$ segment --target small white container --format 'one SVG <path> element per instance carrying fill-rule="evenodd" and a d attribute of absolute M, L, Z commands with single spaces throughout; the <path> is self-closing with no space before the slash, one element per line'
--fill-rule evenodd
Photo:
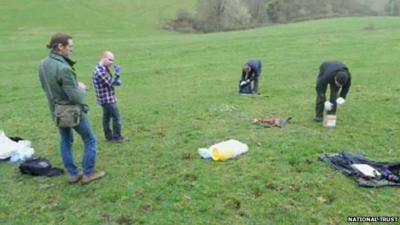
<path fill-rule="evenodd" d="M 336 115 L 327 115 L 325 116 L 324 127 L 331 128 L 335 128 L 336 126 Z"/>

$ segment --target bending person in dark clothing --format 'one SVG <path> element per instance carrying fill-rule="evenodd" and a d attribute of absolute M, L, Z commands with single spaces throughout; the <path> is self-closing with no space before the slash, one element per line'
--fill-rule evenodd
<path fill-rule="evenodd" d="M 243 66 L 241 79 L 239 83 L 239 93 L 252 94 L 259 94 L 259 79 L 261 74 L 262 66 L 261 61 L 259 60 L 251 60 L 246 63 Z"/>
<path fill-rule="evenodd" d="M 335 115 L 336 111 L 337 105 L 343 105 L 348 92 L 351 85 L 351 75 L 347 66 L 340 62 L 325 62 L 321 64 L 319 74 L 317 78 L 316 89 L 317 94 L 316 103 L 316 116 L 313 121 L 319 122 L 323 122 L 323 116 L 324 106 L 328 115 Z M 325 102 L 326 100 L 326 91 L 329 83 L 330 89 L 330 96 L 329 101 Z"/>

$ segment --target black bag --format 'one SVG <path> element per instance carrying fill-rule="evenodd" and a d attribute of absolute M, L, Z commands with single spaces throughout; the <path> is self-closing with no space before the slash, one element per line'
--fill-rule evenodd
<path fill-rule="evenodd" d="M 35 176 L 47 176 L 49 177 L 62 175 L 64 172 L 64 170 L 59 168 L 52 168 L 52 166 L 48 159 L 38 157 L 40 158 L 32 158 L 28 159 L 22 163 L 20 164 L 19 169 L 22 174 L 25 174 Z"/>
<path fill-rule="evenodd" d="M 241 85 L 240 84 L 243 81 L 239 81 L 239 92 L 241 94 L 253 94 L 253 89 L 252 91 L 251 83 L 249 82 L 245 84 Z"/>

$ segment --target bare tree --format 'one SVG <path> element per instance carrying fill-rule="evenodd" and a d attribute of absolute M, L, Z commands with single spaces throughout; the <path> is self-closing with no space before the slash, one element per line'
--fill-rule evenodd
<path fill-rule="evenodd" d="M 222 17 L 224 13 L 226 5 L 228 1 L 226 0 L 198 0 L 197 13 L 197 17 L 199 24 L 200 25 L 207 30 L 217 30 L 217 31 L 221 30 L 221 25 Z"/>
<path fill-rule="evenodd" d="M 229 30 L 233 29 L 244 28 L 250 25 L 251 17 L 248 10 L 247 6 L 244 4 L 242 0 L 229 0 L 229 4 L 226 4 L 221 23 L 224 30 Z"/>
<path fill-rule="evenodd" d="M 196 15 L 191 14 L 186 11 L 182 10 L 177 13 L 177 18 L 168 24 L 171 27 L 176 30 L 181 30 L 210 32 L 248 28 L 257 25 L 269 23 L 285 23 L 297 21 L 338 16 L 355 16 L 366 15 L 370 16 L 385 15 L 400 16 L 400 0 L 318 0 L 198 0 Z"/>
<path fill-rule="evenodd" d="M 388 15 L 393 16 L 399 16 L 400 14 L 400 4 L 399 0 L 389 0 L 385 8 L 388 14 Z"/>
<path fill-rule="evenodd" d="M 268 17 L 266 13 L 266 10 L 267 0 L 245 0 L 244 2 L 246 3 L 248 10 L 251 16 L 253 21 L 257 24 L 261 24 L 269 22 L 268 21 Z"/>
<path fill-rule="evenodd" d="M 197 26 L 206 31 L 218 31 L 235 29 L 239 29 L 249 25 L 250 23 L 251 16 L 248 11 L 247 7 L 242 0 L 199 0 L 198 4 L 198 8 L 197 15 L 198 22 Z"/>

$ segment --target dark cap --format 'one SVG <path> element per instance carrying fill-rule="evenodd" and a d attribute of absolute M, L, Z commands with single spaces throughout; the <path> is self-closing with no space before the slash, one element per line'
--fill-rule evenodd
<path fill-rule="evenodd" d="M 335 78 L 336 82 L 343 86 L 347 84 L 349 77 L 348 73 L 344 71 L 339 71 L 338 73 L 337 71 Z"/>

